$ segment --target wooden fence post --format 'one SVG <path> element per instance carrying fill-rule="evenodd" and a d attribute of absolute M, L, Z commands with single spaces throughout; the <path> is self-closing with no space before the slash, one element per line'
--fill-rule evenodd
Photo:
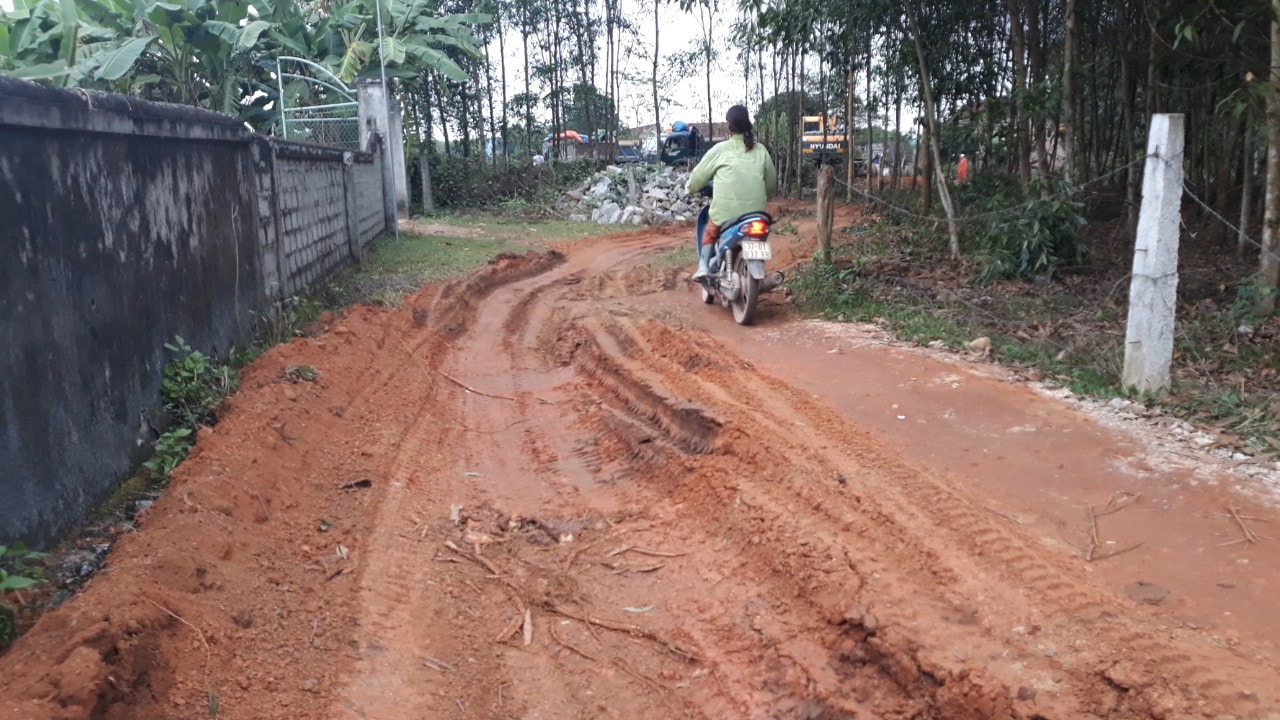
<path fill-rule="evenodd" d="M 832 228 L 834 217 L 834 203 L 835 185 L 834 170 L 832 166 L 824 164 L 819 171 L 817 191 L 817 215 L 818 237 L 823 254 L 824 263 L 829 266 L 832 262 Z"/>
<path fill-rule="evenodd" d="M 1142 202 L 1136 237 L 1127 324 L 1123 384 L 1141 391 L 1162 391 L 1169 387 L 1175 317 L 1180 209 L 1183 191 L 1184 119 L 1182 114 L 1157 114 L 1152 116 L 1143 181 Z"/>

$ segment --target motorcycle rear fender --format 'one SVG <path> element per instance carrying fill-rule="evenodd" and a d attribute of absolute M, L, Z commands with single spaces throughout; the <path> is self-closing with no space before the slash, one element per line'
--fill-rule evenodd
<path fill-rule="evenodd" d="M 746 263 L 748 271 L 751 277 L 758 280 L 763 280 L 765 277 L 765 261 L 761 260 L 747 260 Z"/>

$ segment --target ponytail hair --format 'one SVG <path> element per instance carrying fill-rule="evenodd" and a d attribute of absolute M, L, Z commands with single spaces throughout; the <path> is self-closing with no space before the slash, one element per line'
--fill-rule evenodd
<path fill-rule="evenodd" d="M 747 108 L 741 105 L 734 105 L 728 111 L 726 117 L 728 128 L 731 133 L 742 135 L 747 151 L 751 151 L 755 144 L 753 127 Z"/>

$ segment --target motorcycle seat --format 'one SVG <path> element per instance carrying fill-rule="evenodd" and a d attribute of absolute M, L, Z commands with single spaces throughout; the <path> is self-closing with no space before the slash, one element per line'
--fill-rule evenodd
<path fill-rule="evenodd" d="M 771 226 L 773 223 L 773 219 L 771 215 L 764 211 L 751 211 L 735 218 L 721 226 L 726 230 L 730 229 L 749 221 L 757 219 L 765 219 Z"/>

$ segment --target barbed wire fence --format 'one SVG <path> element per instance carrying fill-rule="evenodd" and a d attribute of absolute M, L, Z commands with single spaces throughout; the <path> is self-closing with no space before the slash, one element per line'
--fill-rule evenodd
<path fill-rule="evenodd" d="M 1185 177 L 1182 184 L 1185 195 L 1246 245 L 1262 253 L 1278 257 L 1277 251 L 1265 247 L 1263 243 L 1249 236 L 1247 232 L 1220 214 L 1207 202 L 1197 195 Z M 946 222 L 945 216 L 923 214 L 895 204 L 883 197 L 872 194 L 836 176 L 835 181 L 879 207 L 886 208 L 905 217 L 932 223 Z M 1170 161 L 1155 154 L 1146 154 L 1130 162 L 1072 186 L 1073 192 L 1077 192 L 1142 164 L 1153 157 L 1166 163 Z M 1021 214 L 1026 211 L 1021 207 L 1013 206 L 1008 208 L 953 218 L 957 224 L 964 224 Z"/>

